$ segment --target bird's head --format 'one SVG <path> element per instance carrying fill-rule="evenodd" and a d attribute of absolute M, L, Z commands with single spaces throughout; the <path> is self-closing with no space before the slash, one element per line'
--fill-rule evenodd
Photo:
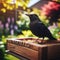
<path fill-rule="evenodd" d="M 34 21 L 38 20 L 39 22 L 39 18 L 38 15 L 34 14 L 26 14 L 30 19 L 30 21 Z"/>
<path fill-rule="evenodd" d="M 34 17 L 39 17 L 35 14 L 26 14 L 29 18 Z"/>

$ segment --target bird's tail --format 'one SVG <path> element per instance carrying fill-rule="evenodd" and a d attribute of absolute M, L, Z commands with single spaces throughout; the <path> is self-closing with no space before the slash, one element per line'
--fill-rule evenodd
<path fill-rule="evenodd" d="M 49 40 L 58 40 L 56 38 L 52 37 L 50 37 Z"/>

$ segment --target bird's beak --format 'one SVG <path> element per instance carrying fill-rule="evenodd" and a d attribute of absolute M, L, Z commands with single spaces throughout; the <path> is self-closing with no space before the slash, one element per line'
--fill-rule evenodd
<path fill-rule="evenodd" d="M 28 16 L 30 15 L 28 14 L 24 14 Z"/>
<path fill-rule="evenodd" d="M 28 14 L 24 14 L 27 15 L 28 17 Z"/>

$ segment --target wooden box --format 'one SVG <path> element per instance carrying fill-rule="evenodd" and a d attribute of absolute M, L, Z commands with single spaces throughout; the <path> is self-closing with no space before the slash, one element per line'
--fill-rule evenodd
<path fill-rule="evenodd" d="M 49 43 L 43 44 L 39 44 L 35 41 L 38 39 L 32 38 L 22 38 L 24 39 L 19 39 L 13 40 L 9 39 L 11 40 L 7 40 L 7 49 L 17 54 L 27 58 L 27 59 L 32 60 L 60 60 L 60 43 Z M 35 40 L 32 42 L 30 42 L 30 40 Z M 29 40 L 28 42 L 26 41 Z"/>

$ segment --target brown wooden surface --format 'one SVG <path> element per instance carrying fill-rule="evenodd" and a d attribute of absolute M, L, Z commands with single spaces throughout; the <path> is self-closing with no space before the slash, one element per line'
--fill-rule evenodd
<path fill-rule="evenodd" d="M 38 60 L 38 51 L 33 50 L 25 47 L 16 45 L 14 44 L 8 43 L 7 47 L 9 48 L 6 48 L 13 52 L 15 52 L 15 53 L 23 56 L 29 59 L 34 60 Z"/>
<path fill-rule="evenodd" d="M 27 58 L 31 60 L 55 60 L 60 59 L 60 43 L 54 43 L 56 42 L 52 43 L 45 44 L 31 43 L 27 42 L 26 44 L 26 42 L 22 42 L 22 40 L 8 40 L 7 43 L 7 49 L 15 53 Z"/>

